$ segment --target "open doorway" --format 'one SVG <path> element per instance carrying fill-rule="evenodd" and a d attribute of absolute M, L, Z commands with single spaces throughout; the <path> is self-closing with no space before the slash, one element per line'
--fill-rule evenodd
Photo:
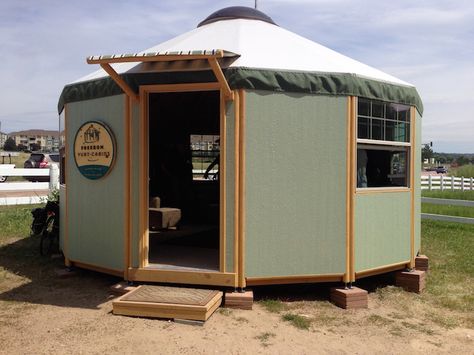
<path fill-rule="evenodd" d="M 150 266 L 166 269 L 219 271 L 219 210 L 220 190 L 219 186 L 220 116 L 220 91 L 200 91 L 193 92 L 150 93 L 148 98 L 149 126 L 149 250 L 148 259 Z"/>

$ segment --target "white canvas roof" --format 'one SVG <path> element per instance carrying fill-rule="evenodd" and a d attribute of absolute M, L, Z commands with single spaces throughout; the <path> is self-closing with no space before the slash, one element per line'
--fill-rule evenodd
<path fill-rule="evenodd" d="M 398 85 L 414 87 L 412 85 L 390 75 L 355 60 L 273 24 L 259 20 L 245 19 L 229 19 L 206 24 L 139 53 L 156 52 L 206 50 L 211 49 L 220 49 L 241 55 L 228 67 L 239 67 L 287 71 L 344 73 Z M 119 75 L 130 71 L 137 72 L 139 63 L 117 63 L 112 65 Z M 101 69 L 77 80 L 74 83 L 97 79 L 108 76 L 106 72 Z"/>

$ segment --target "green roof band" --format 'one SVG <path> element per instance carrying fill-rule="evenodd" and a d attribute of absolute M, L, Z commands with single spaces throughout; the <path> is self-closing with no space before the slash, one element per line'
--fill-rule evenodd
<path fill-rule="evenodd" d="M 288 71 L 279 71 L 267 69 L 259 69 L 238 67 L 223 69 L 224 73 L 231 89 L 240 89 L 263 90 L 278 92 L 286 92 L 344 96 L 355 96 L 415 106 L 421 116 L 423 112 L 423 105 L 420 97 L 415 87 L 399 85 L 367 78 L 363 78 L 349 73 L 336 73 Z M 126 83 L 137 93 L 140 85 L 214 82 L 216 79 L 212 71 L 195 71 L 193 72 L 171 72 L 120 74 Z M 61 112 L 65 104 L 80 101 L 121 94 L 123 92 L 109 76 L 99 79 L 71 84 L 64 87 L 58 103 L 58 112 Z"/>

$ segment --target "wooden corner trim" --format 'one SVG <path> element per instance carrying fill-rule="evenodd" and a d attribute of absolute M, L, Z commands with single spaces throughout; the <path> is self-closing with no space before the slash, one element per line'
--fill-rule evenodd
<path fill-rule="evenodd" d="M 238 231 L 239 229 L 238 242 L 238 287 L 242 288 L 246 288 L 245 269 L 245 208 L 245 167 L 246 161 L 245 140 L 246 110 L 245 112 L 246 102 L 246 94 L 244 90 L 240 88 L 239 93 L 239 100 L 240 98 L 239 107 L 240 116 L 239 123 L 239 171 L 239 176 L 238 180 L 239 184 L 239 193 L 238 197 L 239 201 L 239 216 L 238 220 L 239 224 Z"/>

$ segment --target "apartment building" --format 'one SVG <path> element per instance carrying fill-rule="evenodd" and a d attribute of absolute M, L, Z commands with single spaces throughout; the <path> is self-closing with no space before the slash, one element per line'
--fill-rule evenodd
<path fill-rule="evenodd" d="M 26 147 L 30 150 L 54 151 L 58 151 L 59 145 L 59 135 L 58 131 L 52 130 L 30 129 L 32 130 L 28 130 L 8 133 L 8 136 L 14 139 L 17 146 L 22 145 Z"/>
<path fill-rule="evenodd" d="M 0 149 L 3 148 L 4 144 L 8 137 L 7 134 L 0 131 Z"/>

